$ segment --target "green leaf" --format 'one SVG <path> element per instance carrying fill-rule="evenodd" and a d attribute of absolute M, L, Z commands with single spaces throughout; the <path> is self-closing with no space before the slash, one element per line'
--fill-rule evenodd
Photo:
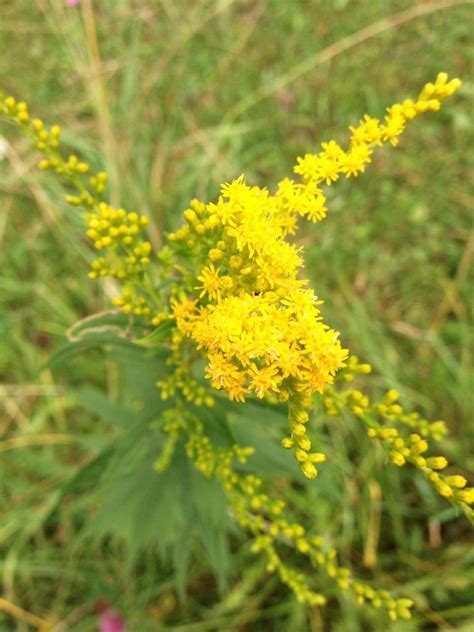
<path fill-rule="evenodd" d="M 71 392 L 80 404 L 90 411 L 97 414 L 103 420 L 118 426 L 127 426 L 136 422 L 137 418 L 141 417 L 142 413 L 121 402 L 113 402 L 100 390 L 92 388 L 82 388 L 84 389 L 71 390 L 67 392 Z"/>
<path fill-rule="evenodd" d="M 194 543 L 195 545 L 196 537 L 194 526 L 190 524 L 177 536 L 174 544 L 173 557 L 173 563 L 175 570 L 175 574 L 176 588 L 179 598 L 182 602 L 186 602 L 186 583 L 189 565 Z"/>
<path fill-rule="evenodd" d="M 237 413 L 230 415 L 229 423 L 236 440 L 240 445 L 254 447 L 256 452 L 249 460 L 247 467 L 265 476 L 271 477 L 276 476 L 289 476 L 298 480 L 303 478 L 296 463 L 291 451 L 283 449 L 280 444 L 281 439 L 287 432 L 287 416 L 276 407 L 268 405 L 255 404 L 249 401 Z"/>
<path fill-rule="evenodd" d="M 62 490 L 63 494 L 87 492 L 88 491 L 96 489 L 99 482 L 107 466 L 113 450 L 109 447 L 102 452 L 98 454 L 95 458 L 82 468 L 68 481 L 63 485 Z"/>
<path fill-rule="evenodd" d="M 228 540 L 228 534 L 235 526 L 228 514 L 228 501 L 220 483 L 215 477 L 208 478 L 194 468 L 192 463 L 188 460 L 183 466 L 185 481 L 183 488 L 183 502 L 185 509 L 186 523 L 194 525 L 197 537 L 202 543 L 207 554 L 211 567 L 215 573 L 220 590 L 224 592 L 230 572 L 230 558 Z"/>
<path fill-rule="evenodd" d="M 164 402 L 155 383 L 164 376 L 169 369 L 165 362 L 168 352 L 161 349 L 152 350 L 132 344 L 132 348 L 112 347 L 107 355 L 109 359 L 121 365 L 124 384 L 122 396 L 124 401 L 133 402 L 134 408 L 148 418 L 155 417 L 170 404 Z"/>
<path fill-rule="evenodd" d="M 75 342 L 70 342 L 59 348 L 51 357 L 46 364 L 44 368 L 57 368 L 73 358 L 78 356 L 87 351 L 93 349 L 97 349 L 105 346 L 116 347 L 120 347 L 123 349 L 133 349 L 134 345 L 131 341 L 123 336 L 118 335 L 109 331 L 89 333 L 82 338 Z"/>
<path fill-rule="evenodd" d="M 153 346 L 155 342 L 160 342 L 168 338 L 168 335 L 171 331 L 176 325 L 176 321 L 173 319 L 169 319 L 162 322 L 153 332 L 146 336 L 142 338 L 135 340 L 135 344 L 146 346 Z"/>

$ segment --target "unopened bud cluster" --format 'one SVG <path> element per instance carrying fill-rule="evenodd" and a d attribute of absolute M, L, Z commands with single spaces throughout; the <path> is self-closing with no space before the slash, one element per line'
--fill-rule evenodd
<path fill-rule="evenodd" d="M 466 505 L 474 504 L 474 487 L 466 488 L 467 481 L 462 475 L 444 475 L 439 472 L 448 466 L 448 462 L 444 456 L 436 456 L 428 457 L 424 456 L 429 449 L 429 443 L 417 433 L 410 434 L 408 438 L 401 437 L 397 429 L 384 427 L 379 429 L 369 428 L 368 437 L 381 440 L 388 453 L 390 459 L 396 466 L 403 466 L 407 461 L 416 467 L 432 485 L 440 495 L 451 500 L 456 503 Z"/>
<path fill-rule="evenodd" d="M 141 234 L 148 221 L 147 216 L 140 216 L 134 212 L 127 212 L 123 209 L 115 209 L 104 202 L 100 202 L 94 211 L 90 213 L 87 220 L 88 226 L 87 235 L 97 250 L 108 250 L 108 258 L 101 257 L 94 262 L 89 277 L 110 276 L 122 280 L 137 278 L 143 273 L 144 267 L 150 263 L 151 243 L 142 239 Z M 123 307 L 128 303 L 117 300 L 115 304 Z"/>
<path fill-rule="evenodd" d="M 304 476 L 309 479 L 316 478 L 318 472 L 316 465 L 326 461 L 326 455 L 318 452 L 311 452 L 312 444 L 311 440 L 307 434 L 307 424 L 309 420 L 309 415 L 308 410 L 311 404 L 307 395 L 305 396 L 300 393 L 295 392 L 290 398 L 288 404 L 288 423 L 291 434 L 291 436 L 283 438 L 281 442 L 282 447 L 294 450 L 294 455 Z"/>

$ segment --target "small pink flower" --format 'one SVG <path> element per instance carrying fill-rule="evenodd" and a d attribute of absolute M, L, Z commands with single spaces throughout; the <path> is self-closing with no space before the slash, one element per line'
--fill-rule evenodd
<path fill-rule="evenodd" d="M 70 6 L 75 6 L 79 4 L 80 0 L 66 0 L 66 4 Z"/>
<path fill-rule="evenodd" d="M 100 617 L 100 632 L 124 632 L 125 628 L 125 622 L 123 618 L 117 613 L 110 610 L 106 610 Z"/>

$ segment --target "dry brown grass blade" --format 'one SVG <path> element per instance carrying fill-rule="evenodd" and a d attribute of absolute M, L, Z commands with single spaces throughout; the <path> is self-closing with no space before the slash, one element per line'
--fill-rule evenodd
<path fill-rule="evenodd" d="M 99 125 L 104 143 L 104 151 L 108 166 L 110 181 L 111 203 L 116 207 L 120 206 L 120 189 L 117 159 L 118 155 L 118 145 L 114 134 L 105 83 L 103 82 L 102 64 L 99 47 L 94 12 L 91 0 L 84 0 L 81 4 L 81 8 L 91 72 L 91 78 L 90 85 L 92 89 L 97 112 Z"/>
<path fill-rule="evenodd" d="M 45 629 L 49 625 L 48 621 L 37 616 L 1 597 L 0 598 L 0 610 L 9 614 L 13 617 L 31 625 L 39 629 Z"/>
<path fill-rule="evenodd" d="M 28 435 L 11 438 L 0 442 L 0 452 L 4 452 L 15 449 L 26 447 L 51 446 L 52 445 L 65 445 L 73 443 L 73 439 L 71 436 L 63 434 L 44 434 L 42 435 Z"/>

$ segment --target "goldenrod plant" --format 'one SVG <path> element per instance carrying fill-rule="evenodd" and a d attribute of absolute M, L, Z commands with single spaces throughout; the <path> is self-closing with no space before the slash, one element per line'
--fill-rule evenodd
<path fill-rule="evenodd" d="M 145 235 L 149 218 L 137 212 L 113 207 L 107 200 L 107 173 L 96 171 L 74 154 L 64 155 L 60 127 L 30 117 L 27 105 L 11 96 L 0 99 L 0 112 L 29 136 L 43 155 L 38 166 L 59 176 L 70 189 L 66 202 L 83 210 L 88 239 L 98 254 L 88 275 L 92 279 L 112 278 L 117 289 L 113 303 L 117 314 L 124 315 L 120 336 L 148 355 L 164 359 L 154 378 L 163 403 L 153 430 L 162 433 L 161 449 L 154 456 L 156 475 L 183 465 L 183 453 L 200 475 L 219 482 L 233 520 L 250 535 L 252 551 L 265 557 L 268 572 L 275 573 L 295 594 L 297 599 L 312 606 L 324 605 L 327 597 L 315 571 L 325 573 L 341 591 L 348 591 L 358 602 L 385 609 L 391 620 L 410 618 L 413 600 L 357 580 L 350 569 L 338 564 L 336 551 L 310 526 L 301 525 L 288 501 L 269 490 L 266 479 L 251 463 L 255 448 L 237 443 L 227 425 L 227 416 L 250 401 L 265 400 L 269 406 L 286 408 L 289 426 L 280 446 L 292 453 L 303 478 L 315 479 L 326 460 L 337 461 L 337 454 L 325 454 L 311 438 L 324 413 L 329 420 L 351 414 L 366 426 L 368 438 L 382 445 L 387 461 L 398 467 L 411 466 L 443 497 L 474 523 L 474 490 L 463 476 L 448 468 L 448 461 L 433 447 L 448 433 L 444 421 L 430 422 L 417 413 L 406 411 L 399 403 L 399 393 L 392 388 L 376 401 L 351 382 L 363 380 L 373 370 L 346 349 L 339 333 L 324 322 L 320 307 L 322 303 L 304 277 L 304 250 L 295 238 L 300 217 L 319 223 L 327 214 L 326 188 L 335 185 L 340 178 L 356 178 L 370 165 L 374 151 L 386 143 L 396 147 L 408 123 L 422 114 L 439 111 L 443 101 L 458 90 L 462 82 L 441 72 L 434 83 L 427 83 L 416 100 L 408 99 L 389 107 L 383 120 L 366 115 L 357 125 L 349 127 L 350 136 L 345 148 L 334 141 L 322 142 L 320 151 L 299 157 L 292 173 L 272 190 L 248 183 L 243 174 L 222 187 L 217 201 L 206 203 L 194 198 L 184 212 L 184 224 L 168 235 L 166 244 L 156 253 Z"/>

